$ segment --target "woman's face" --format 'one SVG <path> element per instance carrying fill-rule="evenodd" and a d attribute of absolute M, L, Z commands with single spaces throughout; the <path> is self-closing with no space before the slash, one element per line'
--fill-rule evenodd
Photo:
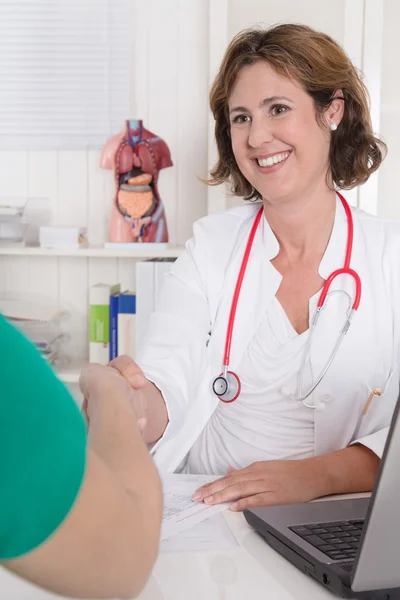
<path fill-rule="evenodd" d="M 316 109 L 313 100 L 296 81 L 278 76 L 271 66 L 265 61 L 261 61 L 242 68 L 239 73 L 228 102 L 232 147 L 238 167 L 244 176 L 263 198 L 272 203 L 294 200 L 325 184 L 328 163 L 330 136 L 330 131 L 321 127 L 316 120 Z"/>

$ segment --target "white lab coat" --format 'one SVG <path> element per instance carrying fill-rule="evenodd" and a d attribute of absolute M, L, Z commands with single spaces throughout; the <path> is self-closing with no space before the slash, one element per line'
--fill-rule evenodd
<path fill-rule="evenodd" d="M 260 203 L 247 203 L 245 206 L 202 218 L 194 224 L 194 237 L 187 243 L 185 252 L 173 265 L 164 282 L 159 309 L 151 318 L 146 344 L 138 361 L 145 373 L 161 390 L 167 403 L 169 423 L 163 436 L 153 448 L 156 463 L 162 472 L 174 472 L 198 437 L 220 402 L 211 389 L 213 379 L 221 372 L 228 320 L 234 290 L 249 232 Z M 354 242 L 351 266 L 360 276 L 362 283 L 361 303 L 350 328 L 328 372 L 311 397 L 315 405 L 314 454 L 319 455 L 343 448 L 357 441 L 372 449 L 378 456 L 382 455 L 390 421 L 399 392 L 400 318 L 400 223 L 376 218 L 358 210 L 353 210 L 354 228 Z M 243 354 L 263 316 L 268 298 L 277 291 L 282 278 L 269 260 L 279 252 L 279 245 L 265 218 L 255 237 L 238 304 L 231 348 L 230 369 L 237 372 Z M 334 346 L 346 316 L 347 300 L 345 294 L 333 294 L 321 315 L 311 346 L 311 363 L 315 376 L 322 370 Z M 325 280 L 332 271 L 343 266 L 347 237 L 347 222 L 341 202 L 337 199 L 335 222 L 329 243 L 318 272 Z M 349 276 L 338 276 L 330 289 L 344 289 L 354 298 L 354 282 Z M 379 387 L 383 394 L 374 397 L 366 416 L 360 417 L 370 392 Z"/>

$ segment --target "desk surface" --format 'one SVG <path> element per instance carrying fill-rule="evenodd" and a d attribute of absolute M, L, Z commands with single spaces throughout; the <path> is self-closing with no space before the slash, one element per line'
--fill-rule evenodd
<path fill-rule="evenodd" d="M 253 600 L 264 600 L 268 597 L 277 600 L 332 600 L 336 597 L 319 584 L 299 571 L 268 546 L 261 537 L 250 528 L 241 513 L 226 512 L 222 514 L 240 545 L 223 551 L 207 552 L 166 553 L 159 556 L 152 575 L 139 600 L 242 600 L 247 597 Z M 0 569 L 0 597 L 9 600 L 59 600 L 58 596 L 42 591 L 20 580 L 3 569 Z"/>

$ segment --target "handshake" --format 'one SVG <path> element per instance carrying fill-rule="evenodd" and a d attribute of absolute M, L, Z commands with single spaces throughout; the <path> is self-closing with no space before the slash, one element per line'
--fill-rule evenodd
<path fill-rule="evenodd" d="M 116 358 L 106 366 L 95 363 L 89 363 L 82 371 L 79 382 L 84 398 L 82 409 L 89 425 L 105 404 L 124 402 L 129 404 L 134 413 L 144 441 L 149 444 L 158 440 L 162 435 L 168 423 L 168 416 L 163 396 L 156 386 L 145 377 L 142 370 L 131 357 L 124 355 Z"/>
<path fill-rule="evenodd" d="M 106 366 L 95 363 L 89 363 L 82 371 L 79 382 L 84 398 L 82 409 L 88 422 L 93 418 L 102 402 L 112 402 L 116 396 L 126 399 L 130 404 L 136 416 L 140 430 L 144 433 L 146 426 L 146 412 L 145 397 L 141 390 L 149 383 L 138 365 L 128 356 L 124 355 L 115 359 Z"/>

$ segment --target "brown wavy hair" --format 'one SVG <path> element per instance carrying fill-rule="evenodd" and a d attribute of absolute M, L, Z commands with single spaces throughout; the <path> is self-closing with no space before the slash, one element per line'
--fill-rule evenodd
<path fill-rule="evenodd" d="M 206 182 L 211 185 L 217 185 L 229 180 L 232 193 L 247 200 L 260 198 L 259 194 L 241 173 L 236 163 L 231 144 L 228 101 L 239 72 L 243 67 L 264 60 L 270 64 L 278 75 L 296 80 L 314 100 L 317 120 L 322 127 L 322 115 L 332 101 L 337 90 L 343 90 L 344 114 L 339 126 L 331 137 L 329 156 L 330 171 L 327 175 L 327 184 L 342 189 L 350 189 L 367 181 L 369 177 L 380 165 L 387 151 L 386 145 L 373 134 L 369 108 L 369 94 L 360 74 L 339 44 L 330 37 L 307 26 L 295 24 L 281 24 L 268 29 L 254 28 L 244 30 L 234 37 L 228 47 L 210 93 L 210 105 L 215 121 L 215 135 L 218 152 L 218 161 L 210 173 L 211 177 Z"/>

